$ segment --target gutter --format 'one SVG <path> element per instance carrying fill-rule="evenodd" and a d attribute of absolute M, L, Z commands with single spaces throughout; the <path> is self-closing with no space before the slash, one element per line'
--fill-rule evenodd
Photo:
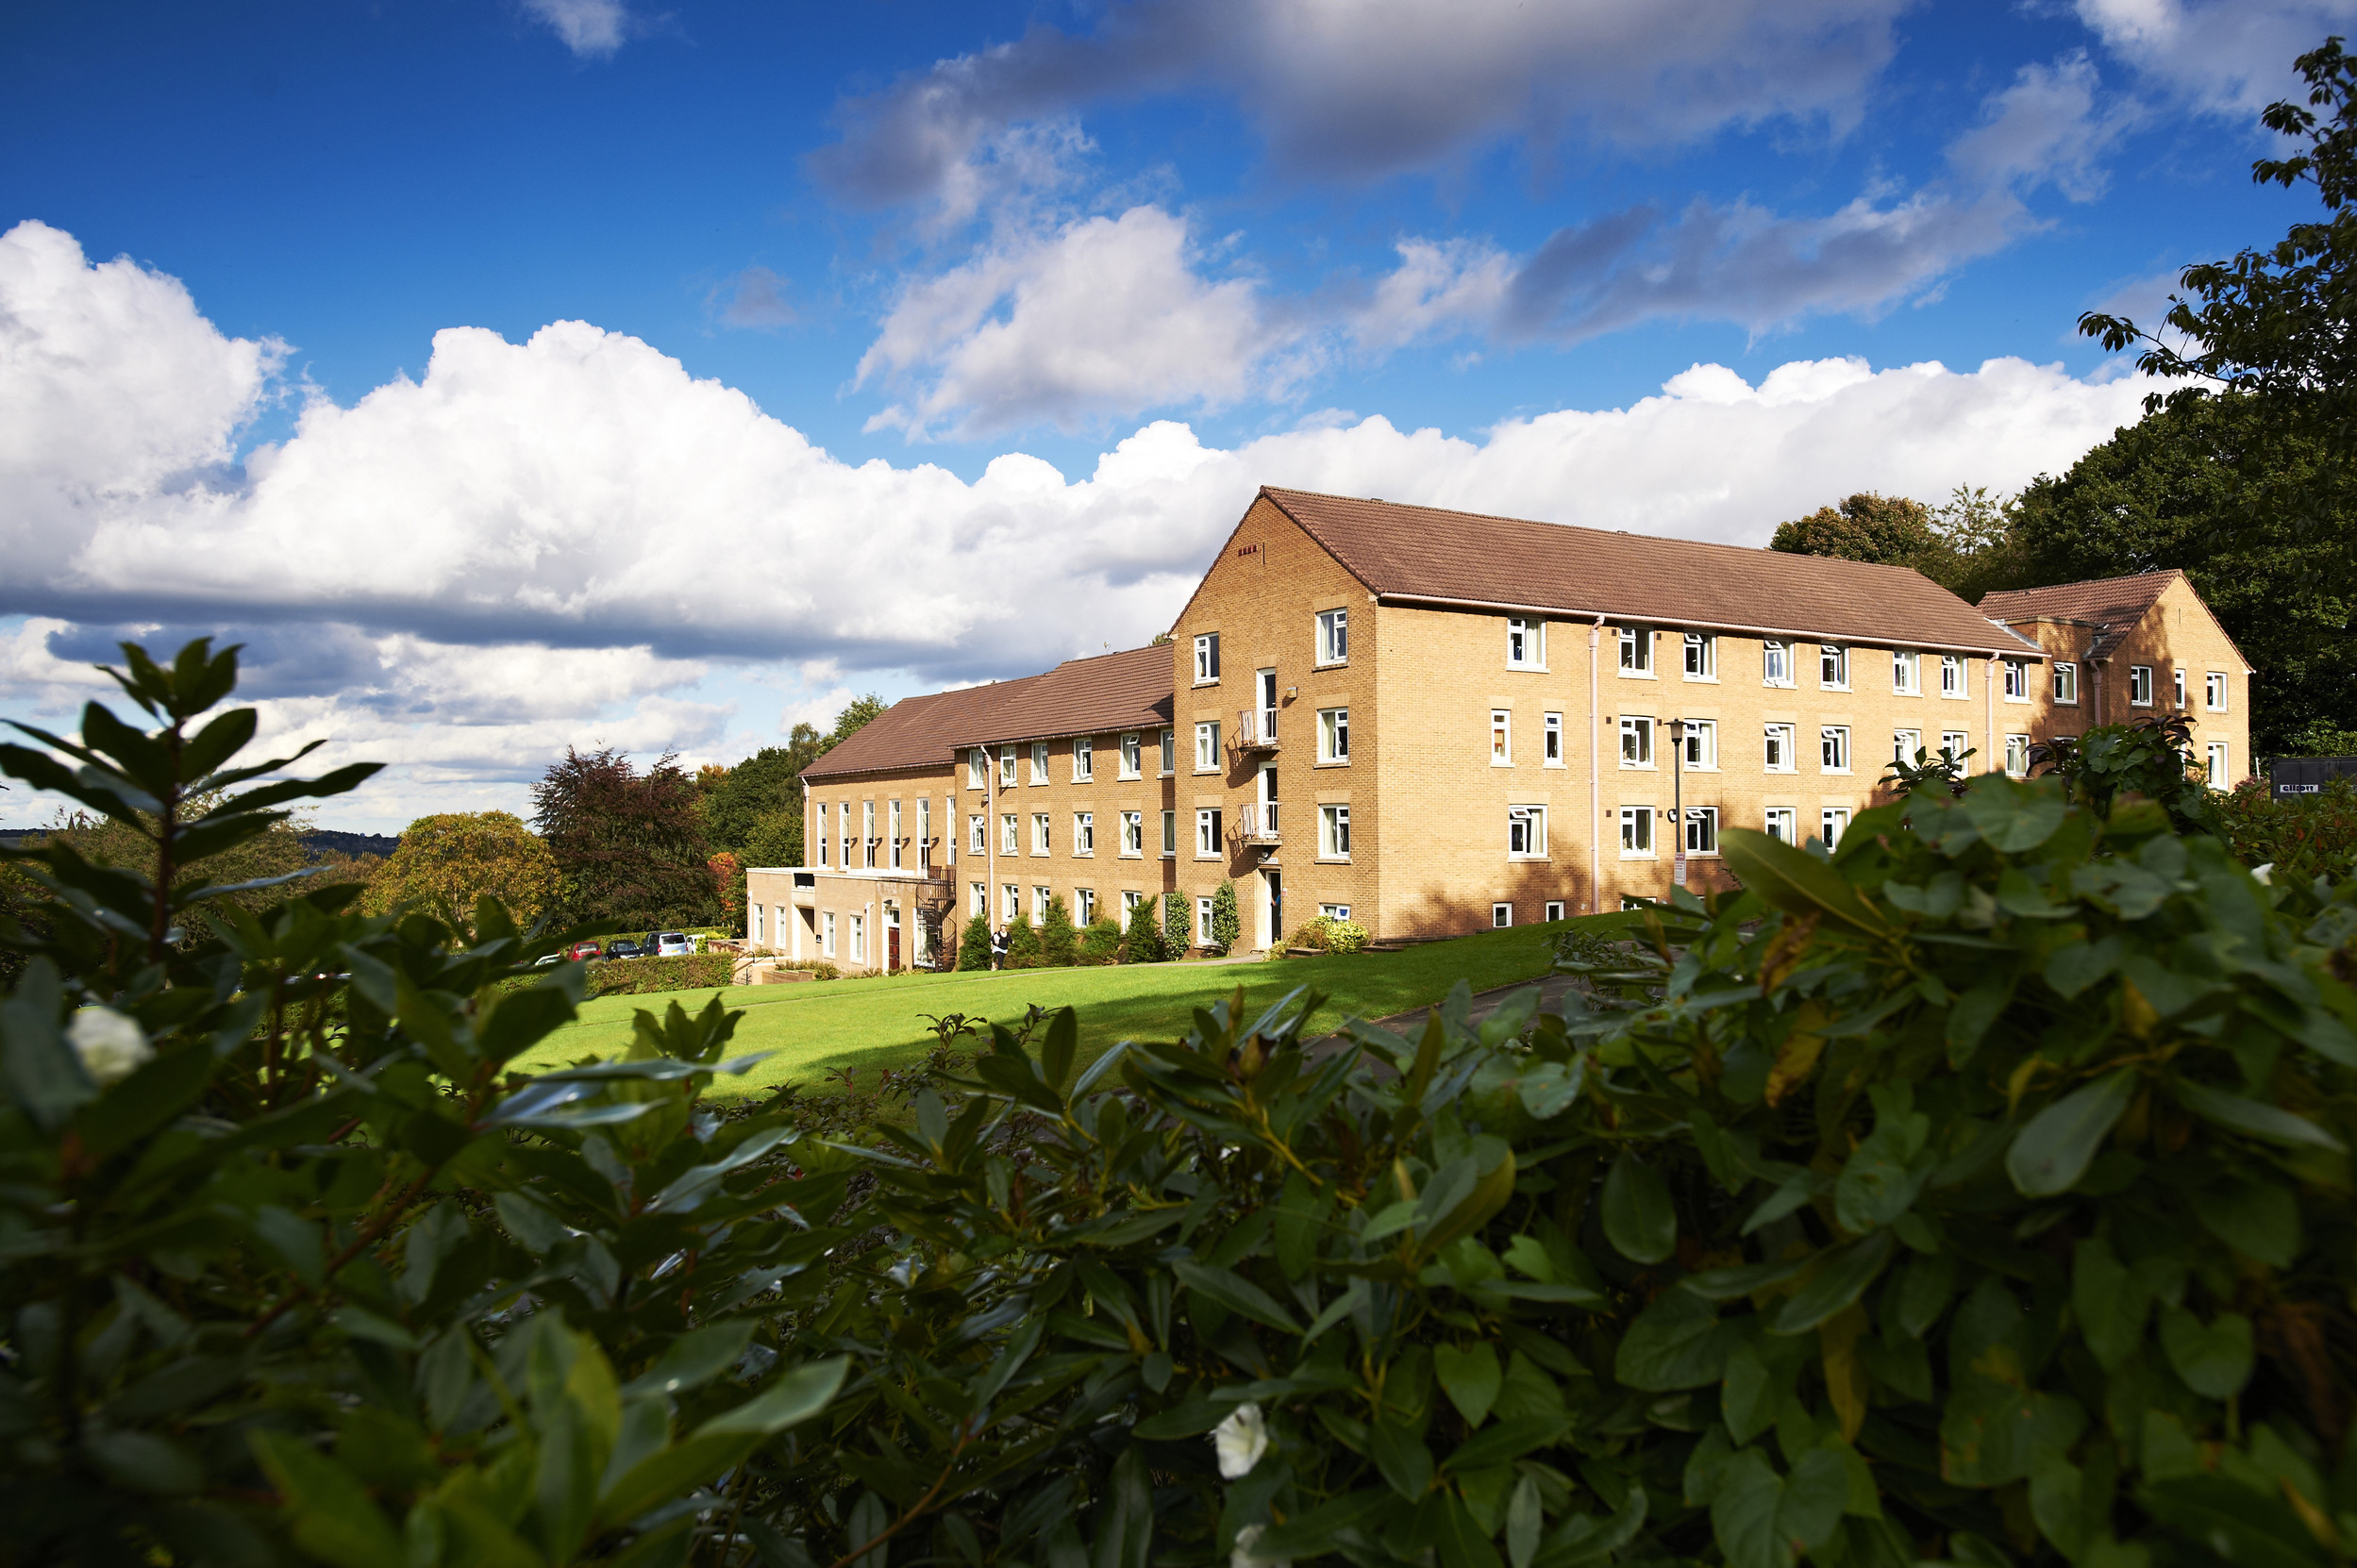
<path fill-rule="evenodd" d="M 1847 645 L 1878 646 L 1933 652 L 1977 654 L 1992 657 L 2044 658 L 2036 645 L 2023 642 L 2020 649 L 1981 644 L 1953 644 L 1923 641 L 1866 637 L 1821 631 L 1684 619 L 1617 615 L 1606 610 L 1408 594 L 1379 594 L 1378 602 L 1507 612 L 1570 621 L 1594 615 L 1599 625 L 1607 619 L 1635 625 L 1693 629 L 1807 642 L 1836 642 Z"/>

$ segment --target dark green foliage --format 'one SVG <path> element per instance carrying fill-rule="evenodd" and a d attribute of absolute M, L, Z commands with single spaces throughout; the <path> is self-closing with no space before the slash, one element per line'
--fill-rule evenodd
<path fill-rule="evenodd" d="M 1077 961 L 1088 965 L 1104 965 L 1116 962 L 1124 936 L 1122 926 L 1110 917 L 1103 917 L 1092 923 L 1081 936 Z"/>
<path fill-rule="evenodd" d="M 596 961 L 588 965 L 587 994 L 593 996 L 622 994 L 652 994 L 682 991 L 724 988 L 730 985 L 736 956 L 727 951 L 694 955 Z"/>
<path fill-rule="evenodd" d="M 1010 969 L 1035 968 L 1041 965 L 1042 946 L 1040 933 L 1031 924 L 1027 914 L 1018 913 L 1006 929 L 1005 966 Z"/>
<path fill-rule="evenodd" d="M 1069 967 L 1077 961 L 1077 934 L 1068 908 L 1061 894 L 1051 895 L 1045 918 L 1039 929 L 1039 957 L 1037 962 L 1040 967 Z"/>
<path fill-rule="evenodd" d="M 990 970 L 993 958 L 993 935 L 987 917 L 976 914 L 967 922 L 960 940 L 957 951 L 956 969 L 961 972 L 978 972 Z"/>
<path fill-rule="evenodd" d="M 695 785 L 668 755 L 642 773 L 622 753 L 610 749 L 585 755 L 570 749 L 533 788 L 534 825 L 558 862 L 560 878 L 555 911 L 561 922 L 647 928 L 707 923 L 720 911 Z"/>
<path fill-rule="evenodd" d="M 1905 566 L 1920 571 L 1937 564 L 1943 543 L 1932 526 L 1929 509 L 1913 499 L 1863 492 L 1799 520 L 1780 524 L 1769 544 L 1776 551 Z"/>
<path fill-rule="evenodd" d="M 1231 879 L 1223 878 L 1214 890 L 1211 924 L 1212 945 L 1223 954 L 1233 950 L 1241 934 L 1240 916 L 1234 885 Z"/>
<path fill-rule="evenodd" d="M 1130 911 L 1121 953 L 1121 961 L 1127 963 L 1162 962 L 1168 956 L 1158 922 L 1162 900 L 1149 897 L 1141 900 Z"/>
<path fill-rule="evenodd" d="M 1176 892 L 1167 892 L 1162 894 L 1163 956 L 1172 959 L 1183 957 L 1192 944 L 1191 936 L 1192 919 L 1186 895 Z"/>
<path fill-rule="evenodd" d="M 2268 867 L 2271 883 L 2287 889 L 2306 886 L 2321 876 L 2335 886 L 2357 876 L 2357 781 L 2344 776 L 2328 780 L 2316 793 L 2276 798 L 2265 781 L 2248 781 L 2216 803 L 2224 831 L 2239 859 L 2248 865 Z"/>
<path fill-rule="evenodd" d="M 2153 716 L 2124 725 L 2097 726 L 2079 738 L 2062 737 L 2030 747 L 2031 774 L 2059 777 L 2067 784 L 2070 798 L 2100 816 L 2108 816 L 2121 795 L 2138 796 L 2160 804 L 2179 831 L 2216 834 L 2220 827 L 2214 792 L 2205 786 L 2190 736 L 2190 721 L 2182 716 Z"/>

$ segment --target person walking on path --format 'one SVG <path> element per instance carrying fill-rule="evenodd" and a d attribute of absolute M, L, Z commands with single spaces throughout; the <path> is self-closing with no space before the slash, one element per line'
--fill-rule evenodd
<path fill-rule="evenodd" d="M 994 934 L 992 941 L 992 965 L 994 969 L 1004 970 L 1008 942 L 1006 930 L 1002 929 Z"/>

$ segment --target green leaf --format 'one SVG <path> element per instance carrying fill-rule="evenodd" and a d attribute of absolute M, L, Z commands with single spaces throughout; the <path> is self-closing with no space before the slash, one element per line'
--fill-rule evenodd
<path fill-rule="evenodd" d="M 2017 1132 L 2006 1157 L 2006 1168 L 2017 1191 L 2027 1197 L 2052 1196 L 2071 1190 L 2085 1173 L 2108 1133 L 2131 1102 L 2138 1081 L 2133 1069 L 2120 1069 L 2079 1089 L 2044 1109 Z"/>
<path fill-rule="evenodd" d="M 59 1016 L 62 1007 L 62 983 L 53 960 L 42 955 L 27 964 L 13 993 L 0 1007 L 0 1071 L 4 1071 L 11 1097 L 39 1126 L 53 1127 L 64 1122 L 75 1109 L 98 1097 L 98 1092 L 68 1041 Z"/>
<path fill-rule="evenodd" d="M 1544 1522 L 1541 1495 L 1535 1478 L 1526 1473 L 1517 1482 L 1508 1506 L 1505 1531 L 1509 1561 L 1513 1568 L 1529 1568 L 1540 1543 Z"/>
<path fill-rule="evenodd" d="M 2288 1268 L 2301 1251 L 2301 1227 L 2298 1202 L 2288 1188 L 2272 1182 L 2215 1182 L 2197 1187 L 2191 1194 L 2192 1205 L 2203 1225 L 2221 1240 L 2248 1257 L 2276 1268 Z"/>
<path fill-rule="evenodd" d="M 1301 1327 L 1282 1307 L 1265 1292 L 1229 1270 L 1210 1266 L 1188 1259 L 1179 1259 L 1172 1264 L 1173 1271 L 1183 1284 L 1210 1300 L 1245 1317 L 1289 1334 L 1300 1335 Z"/>
<path fill-rule="evenodd" d="M 1470 1428 L 1479 1427 L 1494 1405 L 1502 1385 L 1502 1370 L 1495 1348 L 1484 1341 L 1464 1347 L 1445 1343 L 1433 1348 L 1433 1367 L 1443 1388 Z"/>
<path fill-rule="evenodd" d="M 1503 1561 L 1462 1498 L 1453 1493 L 1444 1493 L 1437 1499 L 1440 1509 L 1436 1543 L 1442 1568 L 1505 1568 Z"/>
<path fill-rule="evenodd" d="M 1068 1078 L 1078 1045 L 1078 1030 L 1077 1011 L 1068 1006 L 1057 1009 L 1050 1015 L 1041 1048 L 1040 1060 L 1043 1076 L 1050 1087 L 1061 1091 Z"/>
<path fill-rule="evenodd" d="M 1823 1254 L 1824 1265 L 1784 1304 L 1770 1331 L 1786 1336 L 1808 1332 L 1854 1303 L 1881 1273 L 1897 1248 L 1893 1231 L 1884 1229 Z"/>
<path fill-rule="evenodd" d="M 259 1427 L 248 1434 L 253 1450 L 293 1517 L 292 1531 L 297 1543 L 319 1560 L 358 1568 L 409 1568 L 409 1556 L 398 1534 L 384 1517 L 359 1478 L 306 1441 L 292 1434 Z"/>
<path fill-rule="evenodd" d="M 1646 1392 L 1665 1392 L 1700 1387 L 1722 1379 L 1732 1341 L 1732 1330 L 1719 1322 L 1713 1306 L 1688 1292 L 1665 1290 L 1626 1330 L 1615 1352 L 1614 1370 L 1619 1382 Z"/>
<path fill-rule="evenodd" d="M 1840 1458 L 1826 1449 L 1813 1448 L 1803 1454 L 1788 1476 L 1780 1476 L 1757 1448 L 1747 1448 L 1730 1457 L 1719 1469 L 1711 1506 L 1712 1528 L 1730 1568 L 1791 1568 L 1799 1556 L 1829 1544 L 1839 1526 L 1847 1499 L 1849 1480 Z"/>
<path fill-rule="evenodd" d="M 2226 1400 L 2240 1392 L 2250 1376 L 2254 1362 L 2253 1335 L 2250 1320 L 2238 1313 L 2225 1310 L 2205 1326 L 2195 1313 L 2181 1307 L 2163 1306 L 2159 1320 L 2160 1341 L 2170 1364 L 2190 1390 L 2210 1399 Z"/>
<path fill-rule="evenodd" d="M 1652 1264 L 1666 1260 L 1676 1250 L 1678 1231 L 1677 1215 L 1665 1182 L 1630 1149 L 1624 1148 L 1608 1173 L 1603 1190 L 1601 1216 L 1606 1238 L 1624 1257 L 1640 1263 Z"/>
<path fill-rule="evenodd" d="M 2234 1568 L 2319 1568 L 2330 1560 L 2286 1503 L 2225 1476 L 2192 1475 L 2144 1489 L 2136 1495 L 2140 1507 L 2181 1540 L 2199 1543 Z"/>
<path fill-rule="evenodd" d="M 1967 818 L 1993 848 L 2006 854 L 2018 854 L 2044 844 L 2061 826 L 2068 808 L 2064 792 L 2054 782 L 2015 781 L 2000 774 L 1985 774 L 1973 778 L 1961 804 Z"/>
<path fill-rule="evenodd" d="M 1153 1492 L 1144 1446 L 1133 1443 L 1127 1446 L 1112 1467 L 1107 1489 L 1094 1512 L 1090 1568 L 1146 1568 L 1154 1527 Z"/>
<path fill-rule="evenodd" d="M 1448 1455 L 1445 1464 L 1451 1473 L 1476 1470 L 1507 1462 L 1560 1441 L 1569 1428 L 1566 1420 L 1541 1416 L 1524 1416 L 1499 1420 L 1458 1445 Z"/>
<path fill-rule="evenodd" d="M 2131 1355 L 2142 1339 L 2151 1298 L 2140 1280 L 2120 1261 L 2107 1241 L 2098 1236 L 2077 1243 L 2071 1279 L 2073 1309 L 2089 1350 L 2106 1373 L 2116 1369 Z"/>
<path fill-rule="evenodd" d="M 2312 1146 L 2341 1153 L 2345 1147 L 2341 1141 L 2305 1118 L 2272 1105 L 2231 1094 L 2184 1079 L 2172 1080 L 2171 1091 L 2184 1109 L 2218 1126 L 2267 1141 L 2292 1146 Z"/>
<path fill-rule="evenodd" d="M 758 1325 L 751 1319 L 737 1319 L 695 1328 L 675 1340 L 653 1367 L 623 1387 L 624 1398 L 674 1395 L 703 1384 L 735 1363 L 743 1355 Z"/>
<path fill-rule="evenodd" d="M 602 1529 L 623 1526 L 714 1477 L 748 1456 L 761 1442 L 761 1434 L 741 1431 L 696 1435 L 664 1448 L 639 1461 L 605 1489 L 597 1504 L 596 1520 Z"/>
<path fill-rule="evenodd" d="M 709 1420 L 697 1428 L 696 1437 L 744 1433 L 768 1437 L 823 1412 L 840 1389 L 850 1364 L 846 1355 L 803 1365 L 782 1377 L 758 1397 Z"/>
<path fill-rule="evenodd" d="M 1798 848 L 1753 829 L 1729 827 L 1721 833 L 1721 854 L 1745 889 L 1776 908 L 1796 915 L 1828 914 L 1860 930 L 1879 935 L 1889 929 L 1887 924 L 1834 867 Z"/>
<path fill-rule="evenodd" d="M 1388 1484 L 1404 1498 L 1413 1503 L 1421 1498 L 1430 1486 L 1434 1466 L 1430 1451 L 1413 1432 L 1390 1423 L 1379 1421 L 1368 1429 L 1368 1453 Z"/>
<path fill-rule="evenodd" d="M 1394 1493 L 1386 1490 L 1369 1489 L 1343 1494 L 1293 1518 L 1262 1535 L 1256 1544 L 1255 1560 L 1278 1561 L 1310 1558 L 1330 1549 L 1335 1536 L 1399 1508 Z"/>

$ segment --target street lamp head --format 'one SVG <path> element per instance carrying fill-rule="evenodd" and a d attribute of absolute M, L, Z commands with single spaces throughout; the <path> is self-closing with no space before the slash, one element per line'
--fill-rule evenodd
<path fill-rule="evenodd" d="M 1684 737 L 1685 721 L 1680 718 L 1674 718 L 1668 722 L 1670 737 L 1674 744 L 1681 742 Z"/>

